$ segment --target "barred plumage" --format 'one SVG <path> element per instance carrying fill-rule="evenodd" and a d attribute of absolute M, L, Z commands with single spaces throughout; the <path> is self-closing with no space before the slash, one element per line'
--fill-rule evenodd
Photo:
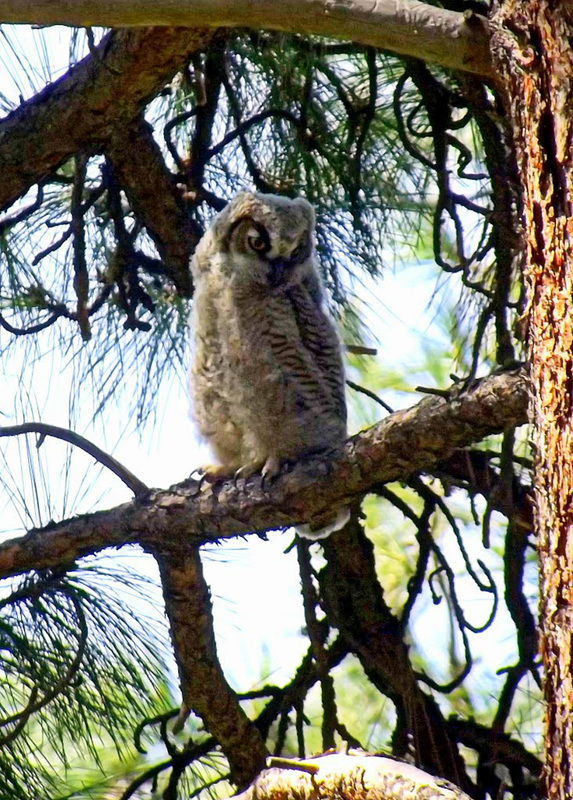
<path fill-rule="evenodd" d="M 314 211 L 308 202 L 300 198 L 293 200 L 272 195 L 241 193 L 218 215 L 198 245 L 192 263 L 195 291 L 191 328 L 195 342 L 191 384 L 194 416 L 201 434 L 207 439 L 219 464 L 215 473 L 249 475 L 260 469 L 266 477 L 276 475 L 284 463 L 312 453 L 338 454 L 346 439 L 346 409 L 344 393 L 344 377 L 338 337 L 322 306 L 322 293 L 314 255 Z M 345 510 L 333 510 L 332 518 L 315 531 L 310 524 L 298 527 L 299 534 L 318 539 L 341 527 L 349 516 Z"/>

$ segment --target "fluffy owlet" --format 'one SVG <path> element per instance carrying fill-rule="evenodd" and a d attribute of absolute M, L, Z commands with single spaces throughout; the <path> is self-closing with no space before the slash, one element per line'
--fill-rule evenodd
<path fill-rule="evenodd" d="M 217 215 L 197 247 L 192 263 L 195 291 L 192 319 L 194 354 L 192 370 L 193 413 L 201 434 L 206 438 L 220 466 L 214 470 L 217 474 L 249 476 L 260 469 L 267 478 L 276 475 L 284 463 L 311 454 L 337 455 L 346 440 L 346 412 L 343 370 L 338 336 L 322 307 L 322 292 L 315 260 L 313 239 L 315 219 L 311 204 L 300 198 L 293 200 L 269 194 L 241 193 Z M 332 518 L 296 528 L 299 534 L 308 538 L 322 538 L 346 524 L 348 511 L 333 508 Z"/>

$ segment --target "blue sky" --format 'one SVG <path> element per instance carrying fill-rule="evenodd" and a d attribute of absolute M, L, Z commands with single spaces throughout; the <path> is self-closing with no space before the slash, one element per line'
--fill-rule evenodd
<path fill-rule="evenodd" d="M 134 389 L 128 381 L 94 422 L 93 417 L 94 400 L 86 386 L 77 385 L 78 356 L 60 349 L 49 331 L 38 338 L 33 350 L 25 352 L 19 343 L 4 352 L 2 364 L 4 372 L 0 424 L 13 424 L 32 419 L 73 428 L 112 454 L 150 486 L 164 487 L 185 479 L 194 469 L 210 460 L 208 450 L 197 440 L 189 414 L 186 364 L 172 363 L 157 395 L 156 415 L 140 426 L 131 415 Z M 294 532 L 271 534 L 266 543 L 255 536 L 204 549 L 205 572 L 213 593 L 219 652 L 223 667 L 238 689 L 248 689 L 262 679 L 280 683 L 291 675 L 306 648 L 306 640 L 298 634 L 304 624 L 295 551 L 285 554 Z M 0 485 L 1 537 L 11 536 L 23 529 L 77 513 L 116 505 L 130 499 L 129 491 L 113 476 L 105 472 L 82 452 L 73 452 L 62 442 L 46 441 L 38 452 L 31 436 L 26 445 L 22 439 L 3 441 L 0 450 Z M 395 263 L 390 253 L 383 280 L 360 288 L 359 297 L 381 369 L 406 376 L 406 382 L 432 384 L 434 378 L 419 373 L 428 349 L 438 352 L 448 347 L 448 337 L 440 323 L 440 312 L 455 298 L 448 283 L 438 285 L 428 264 Z M 14 50 L 0 37 L 0 87 L 13 100 L 43 86 L 48 77 L 41 64 L 49 50 L 53 78 L 62 72 L 68 63 L 69 32 L 61 28 L 43 35 L 23 27 L 9 34 L 22 42 L 20 78 L 11 82 L 3 72 L 7 65 L 14 70 Z M 505 615 L 501 614 L 495 629 L 478 643 L 477 652 L 486 673 L 500 664 L 500 652 L 514 652 Z M 388 391 L 382 397 L 394 407 L 411 406 L 421 397 L 414 392 Z M 445 659 L 445 627 L 443 636 L 433 637 L 426 656 L 438 664 Z M 133 568 L 153 575 L 153 559 L 137 555 L 132 561 Z M 422 626 L 428 625 L 426 613 L 419 613 L 413 623 L 418 640 L 425 641 Z M 466 600 L 479 617 L 483 599 L 473 597 L 468 586 Z M 0 351 L 7 346 L 9 336 L 0 330 Z M 476 530 L 474 557 L 483 557 Z M 370 419 L 379 418 L 381 409 L 369 407 Z M 24 504 L 32 510 L 28 518 L 20 512 Z M 491 552 L 485 557 L 495 564 L 496 554 Z M 78 343 L 76 351 L 93 346 Z M 446 553 L 455 561 L 453 546 Z M 361 423 L 354 413 L 354 429 Z M 158 603 L 157 614 L 161 620 L 163 611 Z"/>

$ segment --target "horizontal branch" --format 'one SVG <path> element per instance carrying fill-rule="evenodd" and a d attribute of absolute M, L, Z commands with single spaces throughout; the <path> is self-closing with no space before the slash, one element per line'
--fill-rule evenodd
<path fill-rule="evenodd" d="M 0 0 L 0 19 L 4 22 L 118 27 L 163 25 L 196 28 L 250 27 L 271 29 L 294 33 L 320 35 L 384 49 L 438 63 L 450 68 L 486 75 L 492 74 L 486 18 L 441 9 L 417 0 L 323 0 L 251 0 L 247 4 L 234 0 L 136 0 L 58 0 Z"/>
<path fill-rule="evenodd" d="M 350 439 L 340 460 L 326 464 L 317 459 L 297 464 L 292 471 L 276 479 L 270 488 L 262 485 L 259 475 L 246 480 L 211 483 L 188 480 L 169 489 L 153 491 L 149 498 L 51 525 L 0 545 L 0 578 L 30 570 L 51 568 L 106 548 L 134 542 L 151 549 L 194 539 L 197 544 L 302 523 L 334 507 L 345 506 L 377 484 L 404 479 L 411 475 L 429 470 L 456 450 L 527 421 L 528 389 L 527 369 L 522 368 L 489 376 L 466 391 L 458 391 L 449 398 L 430 396 L 408 410 L 396 412 L 374 426 Z"/>

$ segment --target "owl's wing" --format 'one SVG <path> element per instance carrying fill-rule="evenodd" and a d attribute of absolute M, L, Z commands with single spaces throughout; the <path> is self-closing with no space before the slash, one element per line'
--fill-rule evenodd
<path fill-rule="evenodd" d="M 322 309 L 320 293 L 313 292 L 303 283 L 290 288 L 288 294 L 294 313 L 300 341 L 318 372 L 329 396 L 333 410 L 345 425 L 347 418 L 344 371 L 342 363 L 340 343 L 333 325 Z"/>

